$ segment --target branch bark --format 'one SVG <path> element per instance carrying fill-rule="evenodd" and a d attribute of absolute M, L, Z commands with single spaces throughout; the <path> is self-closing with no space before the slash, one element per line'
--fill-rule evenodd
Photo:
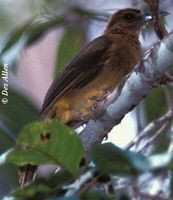
<path fill-rule="evenodd" d="M 108 101 L 104 102 L 101 106 L 105 108 L 104 113 L 96 118 L 89 121 L 84 129 L 80 134 L 82 141 L 87 152 L 89 153 L 94 145 L 101 142 L 107 135 L 111 130 L 114 126 L 120 123 L 125 114 L 132 110 L 145 96 L 149 94 L 153 87 L 160 84 L 162 78 L 165 74 L 173 65 L 173 32 L 171 32 L 161 41 L 155 45 L 153 47 L 143 60 L 140 66 L 136 67 L 124 83 L 121 90 L 116 90 L 111 96 Z"/>

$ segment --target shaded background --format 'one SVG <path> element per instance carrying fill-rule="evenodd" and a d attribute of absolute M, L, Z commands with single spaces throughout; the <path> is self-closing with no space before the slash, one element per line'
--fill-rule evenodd
<path fill-rule="evenodd" d="M 47 90 L 55 76 L 58 72 L 62 70 L 76 53 L 85 43 L 102 34 L 107 23 L 104 17 L 121 8 L 133 7 L 142 9 L 148 11 L 147 5 L 141 0 L 126 1 L 110 0 L 63 0 L 27 0 L 23 1 L 19 0 L 0 0 L 0 50 L 2 51 L 5 46 L 9 46 L 4 54 L 1 54 L 1 68 L 3 63 L 7 63 L 9 67 L 9 101 L 7 105 L 0 104 L 0 152 L 1 154 L 13 146 L 18 133 L 23 126 L 28 123 L 37 120 L 37 116 Z M 166 111 L 171 98 L 172 88 L 163 87 L 154 90 L 133 112 L 129 114 L 123 119 L 122 123 L 113 130 L 108 139 L 120 146 L 125 146 L 135 134 L 139 132 L 143 127 L 154 119 L 160 116 Z M 17 185 L 17 176 L 15 167 L 7 164 L 0 168 L 0 197 L 7 193 Z M 151 23 L 141 35 L 140 40 L 145 50 L 158 40 L 154 32 Z M 171 0 L 166 0 L 160 2 L 160 9 L 166 11 L 170 12 L 170 16 L 168 16 L 164 19 L 168 31 L 173 30 L 172 16 L 173 18 L 173 5 Z M 149 151 L 163 151 L 167 145 L 168 135 L 160 136 L 155 146 Z M 61 19 L 56 25 L 46 26 L 41 25 L 47 22 L 53 21 L 55 19 Z M 27 27 L 27 34 L 21 33 L 20 28 L 26 26 Z M 32 19 L 35 20 L 35 26 L 27 26 Z M 6 45 L 11 37 L 11 45 Z M 99 14 L 101 17 L 96 19 L 95 14 Z M 17 34 L 13 31 L 17 29 Z M 166 129 L 170 129 L 169 125 Z M 2 87 L 2 81 L 0 86 Z"/>

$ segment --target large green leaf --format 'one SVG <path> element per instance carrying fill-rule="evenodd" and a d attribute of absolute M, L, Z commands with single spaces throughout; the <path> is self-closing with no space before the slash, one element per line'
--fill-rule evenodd
<path fill-rule="evenodd" d="M 85 36 L 84 32 L 81 27 L 73 26 L 75 27 L 68 28 L 64 34 L 60 44 L 58 47 L 57 52 L 57 57 L 55 67 L 55 74 L 56 74 L 62 70 L 72 59 L 80 49 L 84 43 L 85 41 Z"/>
<path fill-rule="evenodd" d="M 138 153 L 126 150 L 124 150 L 116 146 L 111 143 L 106 143 L 104 144 L 98 145 L 94 148 L 93 153 L 93 158 L 95 162 L 96 166 L 97 169 L 104 173 L 120 175 L 133 175 L 146 172 L 152 170 L 167 169 L 170 167 L 172 160 L 172 152 L 165 152 L 167 153 L 153 155 L 149 157 L 146 157 Z"/>
<path fill-rule="evenodd" d="M 8 157 L 8 161 L 21 166 L 28 164 L 36 165 L 45 164 L 57 164 L 64 168 L 75 176 L 79 172 L 79 166 L 81 161 L 84 156 L 84 150 L 82 144 L 78 135 L 73 131 L 68 129 L 65 125 L 60 123 L 53 120 L 49 120 L 45 122 L 36 122 L 28 125 L 24 127 L 20 133 L 17 141 L 16 148 Z"/>
<path fill-rule="evenodd" d="M 93 158 L 98 169 L 99 170 L 105 173 L 112 174 L 122 174 L 134 175 L 134 174 L 142 172 L 148 169 L 148 162 L 147 162 L 145 157 L 141 155 L 130 151 L 124 150 L 116 146 L 111 143 L 107 143 L 99 145 L 98 145 L 94 148 L 93 153 Z"/>

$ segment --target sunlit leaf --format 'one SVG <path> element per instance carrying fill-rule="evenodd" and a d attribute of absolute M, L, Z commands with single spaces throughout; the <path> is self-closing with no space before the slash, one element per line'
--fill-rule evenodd
<path fill-rule="evenodd" d="M 68 171 L 74 175 L 78 174 L 79 166 L 81 161 L 84 156 L 84 150 L 82 144 L 78 135 L 59 122 L 49 120 L 45 122 L 38 122 L 30 124 L 23 128 L 19 135 L 16 146 L 16 149 L 9 155 L 8 160 L 14 164 L 22 166 L 26 164 L 38 165 L 43 164 L 57 164 L 63 167 Z"/>

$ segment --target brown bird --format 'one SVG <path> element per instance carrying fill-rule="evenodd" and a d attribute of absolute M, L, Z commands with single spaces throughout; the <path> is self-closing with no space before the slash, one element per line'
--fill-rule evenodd
<path fill-rule="evenodd" d="M 96 115 L 94 109 L 98 102 L 103 101 L 106 96 L 114 90 L 120 82 L 140 61 L 142 57 L 142 49 L 138 37 L 139 33 L 146 22 L 147 21 L 153 18 L 149 15 L 144 15 L 140 10 L 128 8 L 128 9 L 121 10 L 112 15 L 112 16 L 103 35 L 95 39 L 86 45 L 57 77 L 51 85 L 48 91 L 44 101 L 40 115 L 43 119 L 50 118 L 54 118 L 68 125 L 78 122 L 84 123 Z M 25 173 L 21 180 L 22 184 L 24 184 L 34 172 L 35 168 L 28 165 L 25 169 Z"/>
<path fill-rule="evenodd" d="M 142 50 L 137 36 L 147 20 L 152 18 L 151 16 L 142 14 L 140 10 L 128 8 L 129 9 L 121 10 L 113 14 L 103 35 L 88 43 L 77 55 L 63 71 L 59 74 L 50 87 L 44 101 L 40 115 L 43 118 L 54 118 L 69 125 L 73 123 L 79 122 L 83 123 L 87 121 L 95 115 L 94 109 L 98 102 L 102 100 L 115 89 L 125 75 L 126 76 L 138 63 L 142 57 Z"/>

